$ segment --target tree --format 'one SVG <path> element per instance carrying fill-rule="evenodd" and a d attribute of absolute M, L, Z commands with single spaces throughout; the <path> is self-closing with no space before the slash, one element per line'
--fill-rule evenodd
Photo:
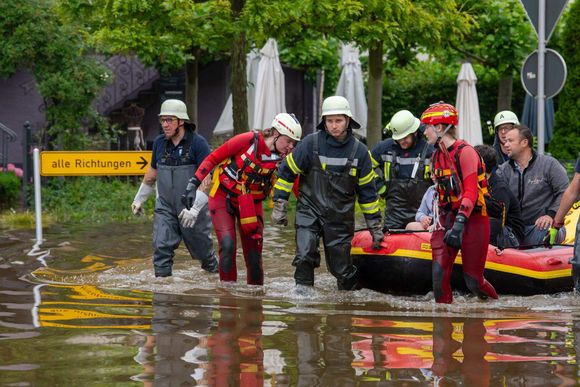
<path fill-rule="evenodd" d="M 533 51 L 534 47 L 537 43 L 532 27 L 525 15 L 524 10 L 519 0 L 490 0 L 486 1 L 468 0 L 463 0 L 462 9 L 472 15 L 476 23 L 476 27 L 459 42 L 450 42 L 449 47 L 453 50 L 447 50 L 435 56 L 444 63 L 456 63 L 465 59 L 482 64 L 487 67 L 496 69 L 499 75 L 499 80 L 497 98 L 497 111 L 512 109 L 512 101 L 513 79 L 520 71 L 524 58 Z"/>
<path fill-rule="evenodd" d="M 578 123 L 580 119 L 580 10 L 580 1 L 575 1 L 570 4 L 567 14 L 562 22 L 563 26 L 560 38 L 562 43 L 559 49 L 567 65 L 567 80 L 557 100 L 558 109 L 555 115 L 555 121 L 554 136 L 549 145 L 549 150 L 555 157 L 567 160 L 572 160 L 576 158 L 580 149 L 580 138 L 578 135 Z"/>
<path fill-rule="evenodd" d="M 368 119 L 367 141 L 371 147 L 380 140 L 381 125 L 384 52 L 399 46 L 403 42 L 408 42 L 413 48 L 421 46 L 431 47 L 440 46 L 446 37 L 460 38 L 469 26 L 470 16 L 459 11 L 454 0 L 423 0 L 419 1 L 403 0 L 384 1 L 376 0 L 351 0 L 336 2 L 332 0 L 275 1 L 248 2 L 247 7 L 251 8 L 253 27 L 249 29 L 256 37 L 268 33 L 283 42 L 295 42 L 304 52 L 304 56 L 320 57 L 316 45 L 304 44 L 303 36 L 320 36 L 321 46 L 325 47 L 332 38 L 347 42 L 354 42 L 363 50 L 368 50 L 369 61 L 368 98 Z M 437 8 L 437 12 L 430 11 Z"/>
<path fill-rule="evenodd" d="M 197 118 L 197 77 L 199 61 L 203 60 L 208 61 L 224 57 L 229 53 L 236 30 L 232 20 L 232 14 L 229 0 L 200 1 L 128 0 L 57 0 L 61 17 L 69 23 L 82 29 L 88 42 L 100 52 L 111 54 L 128 55 L 136 54 L 146 66 L 154 66 L 162 72 L 168 72 L 182 69 L 186 69 L 186 102 L 191 117 Z"/>
<path fill-rule="evenodd" d="M 20 70 L 28 69 L 34 74 L 40 93 L 44 100 L 46 109 L 45 113 L 48 123 L 48 133 L 58 139 L 59 143 L 67 149 L 81 148 L 87 144 L 88 140 L 81 128 L 85 126 L 100 125 L 100 121 L 97 113 L 91 106 L 109 77 L 108 71 L 85 44 L 81 35 L 74 29 L 62 24 L 55 15 L 50 1 L 36 0 L 5 0 L 0 3 L 0 31 L 3 38 L 0 42 L 0 76 L 8 77 Z"/>

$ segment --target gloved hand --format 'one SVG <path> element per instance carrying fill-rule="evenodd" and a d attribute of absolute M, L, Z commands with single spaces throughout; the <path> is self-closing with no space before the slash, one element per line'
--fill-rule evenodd
<path fill-rule="evenodd" d="M 181 197 L 181 203 L 185 206 L 187 210 L 191 209 L 195 201 L 197 190 L 201 183 L 194 175 L 189 181 L 185 191 Z"/>
<path fill-rule="evenodd" d="M 556 242 L 558 234 L 560 227 L 554 227 L 554 226 L 550 228 L 543 241 L 544 245 L 544 247 L 548 248 L 552 248 L 553 246 Z"/>
<path fill-rule="evenodd" d="M 137 216 L 143 215 L 143 211 L 142 206 L 147 200 L 154 190 L 154 187 L 142 182 L 138 191 L 136 194 L 132 204 L 131 205 L 132 213 Z"/>
<path fill-rule="evenodd" d="M 387 190 L 387 186 L 386 182 L 382 179 L 377 179 L 376 182 L 376 187 L 377 193 L 380 197 L 385 198 L 386 198 Z"/>
<path fill-rule="evenodd" d="M 288 222 L 287 213 L 288 200 L 282 199 L 278 199 L 274 202 L 274 206 L 272 210 L 271 217 L 272 224 L 276 225 L 280 225 L 287 226 Z"/>
<path fill-rule="evenodd" d="M 444 238 L 444 242 L 450 247 L 457 249 L 461 249 L 463 231 L 467 222 L 467 217 L 461 213 L 456 216 L 455 221 L 451 230 L 446 231 Z"/>
<path fill-rule="evenodd" d="M 382 221 L 379 217 L 378 219 L 366 219 L 368 229 L 371 234 L 372 238 L 372 243 L 371 248 L 377 250 L 381 248 L 381 243 L 383 242 L 385 235 L 383 231 L 382 225 Z"/>
<path fill-rule="evenodd" d="M 178 216 L 181 223 L 184 228 L 192 228 L 195 224 L 197 220 L 199 214 L 202 209 L 208 202 L 208 197 L 203 191 L 199 191 L 197 195 L 194 204 L 190 210 L 184 208 Z"/>

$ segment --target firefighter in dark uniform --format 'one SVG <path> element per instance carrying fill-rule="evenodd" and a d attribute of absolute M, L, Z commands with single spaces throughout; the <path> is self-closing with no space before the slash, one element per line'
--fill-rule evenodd
<path fill-rule="evenodd" d="M 380 211 L 370 156 L 367 147 L 355 138 L 351 130 L 361 127 L 352 117 L 348 101 L 344 97 L 333 96 L 324 100 L 322 108 L 322 120 L 317 127 L 318 131 L 307 136 L 281 164 L 278 169 L 278 179 L 274 188 L 274 207 L 272 214 L 272 223 L 287 225 L 287 202 L 296 177 L 300 175 L 298 196 L 296 208 L 296 255 L 292 264 L 296 267 L 294 277 L 297 285 L 314 286 L 314 269 L 320 265 L 320 256 L 318 250 L 318 241 L 322 238 L 327 266 L 330 272 L 337 280 L 338 288 L 342 290 L 355 290 L 357 283 L 357 268 L 353 265 L 350 250 L 355 228 L 355 202 L 357 198 L 372 238 L 374 248 L 379 248 L 384 237 Z"/>
<path fill-rule="evenodd" d="M 207 197 L 201 193 L 195 206 L 189 211 L 185 210 L 181 200 L 181 194 L 198 166 L 210 151 L 207 141 L 195 132 L 195 125 L 185 122 L 189 119 L 185 103 L 179 100 L 169 99 L 163 102 L 159 116 L 163 132 L 154 140 L 151 163 L 132 204 L 132 210 L 135 215 L 141 214 L 143 204 L 153 192 L 156 182 L 158 194 L 155 205 L 153 240 L 154 251 L 153 264 L 156 277 L 172 276 L 173 256 L 182 239 L 193 258 L 200 260 L 203 269 L 213 273 L 217 272 L 217 260 L 210 235 L 211 225 L 207 204 Z"/>
<path fill-rule="evenodd" d="M 458 115 L 456 109 L 450 104 L 440 102 L 430 106 L 421 116 L 421 122 L 425 124 L 425 134 L 429 142 L 437 147 L 432 157 L 432 166 L 436 179 L 438 203 L 434 217 L 435 229 L 431 236 L 433 291 L 437 303 L 452 303 L 451 277 L 454 261 L 460 249 L 462 252 L 462 269 L 465 282 L 470 291 L 482 299 L 498 297 L 494 288 L 483 276 L 489 242 L 490 226 L 484 198 L 487 193 L 487 183 L 483 162 L 473 147 L 464 141 L 455 139 L 455 128 L 458 123 Z"/>
<path fill-rule="evenodd" d="M 378 179 L 379 193 L 385 196 L 386 206 L 384 220 L 384 229 L 404 229 L 408 223 L 413 222 L 424 194 L 432 183 L 429 174 L 430 159 L 434 148 L 422 136 L 418 130 L 420 126 L 420 120 L 407 110 L 402 110 L 394 114 L 386 128 L 392 131 L 392 138 L 384 140 L 377 144 L 371 152 L 373 167 L 377 171 Z"/>

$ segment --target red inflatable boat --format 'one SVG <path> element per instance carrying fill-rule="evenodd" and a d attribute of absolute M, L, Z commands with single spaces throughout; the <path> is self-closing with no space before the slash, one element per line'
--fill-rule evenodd
<path fill-rule="evenodd" d="M 387 235 L 382 250 L 371 250 L 371 237 L 368 231 L 360 231 L 353 237 L 351 254 L 360 274 L 360 286 L 385 293 L 425 294 L 432 290 L 432 282 L 431 271 L 432 261 L 430 240 L 431 234 L 427 232 L 413 232 Z M 573 283 L 569 261 L 573 254 L 573 247 L 556 246 L 551 249 L 539 248 L 524 250 L 506 249 L 498 255 L 494 246 L 489 246 L 485 270 L 485 278 L 492 283 L 498 293 L 520 295 L 546 294 L 573 291 Z M 467 290 L 463 280 L 461 268 L 461 252 L 456 259 L 452 279 L 453 290 Z"/>

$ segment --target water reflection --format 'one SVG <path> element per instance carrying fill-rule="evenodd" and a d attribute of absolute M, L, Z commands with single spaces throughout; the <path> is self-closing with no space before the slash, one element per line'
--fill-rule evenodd
<path fill-rule="evenodd" d="M 280 247 L 265 252 L 266 285 L 259 289 L 245 285 L 242 271 L 240 283 L 226 286 L 191 263 L 185 251 L 177 258 L 174 278 L 154 279 L 150 264 L 148 235 L 141 235 L 142 230 L 117 230 L 108 225 L 107 230 L 69 230 L 69 234 L 46 233 L 52 255 L 46 258 L 47 268 L 25 262 L 29 238 L 0 251 L 0 384 L 11 385 L 181 385 L 246 385 L 250 386 L 373 385 L 577 385 L 577 358 L 580 354 L 580 300 L 571 294 L 527 297 L 504 297 L 496 302 L 481 302 L 468 296 L 457 296 L 455 304 L 441 307 L 433 303 L 432 296 L 402 297 L 364 290 L 353 292 L 336 292 L 334 277 L 325 272 L 317 273 L 313 293 L 307 297 L 294 296 L 291 261 L 294 246 L 290 231 L 265 230 L 268 243 Z"/>

